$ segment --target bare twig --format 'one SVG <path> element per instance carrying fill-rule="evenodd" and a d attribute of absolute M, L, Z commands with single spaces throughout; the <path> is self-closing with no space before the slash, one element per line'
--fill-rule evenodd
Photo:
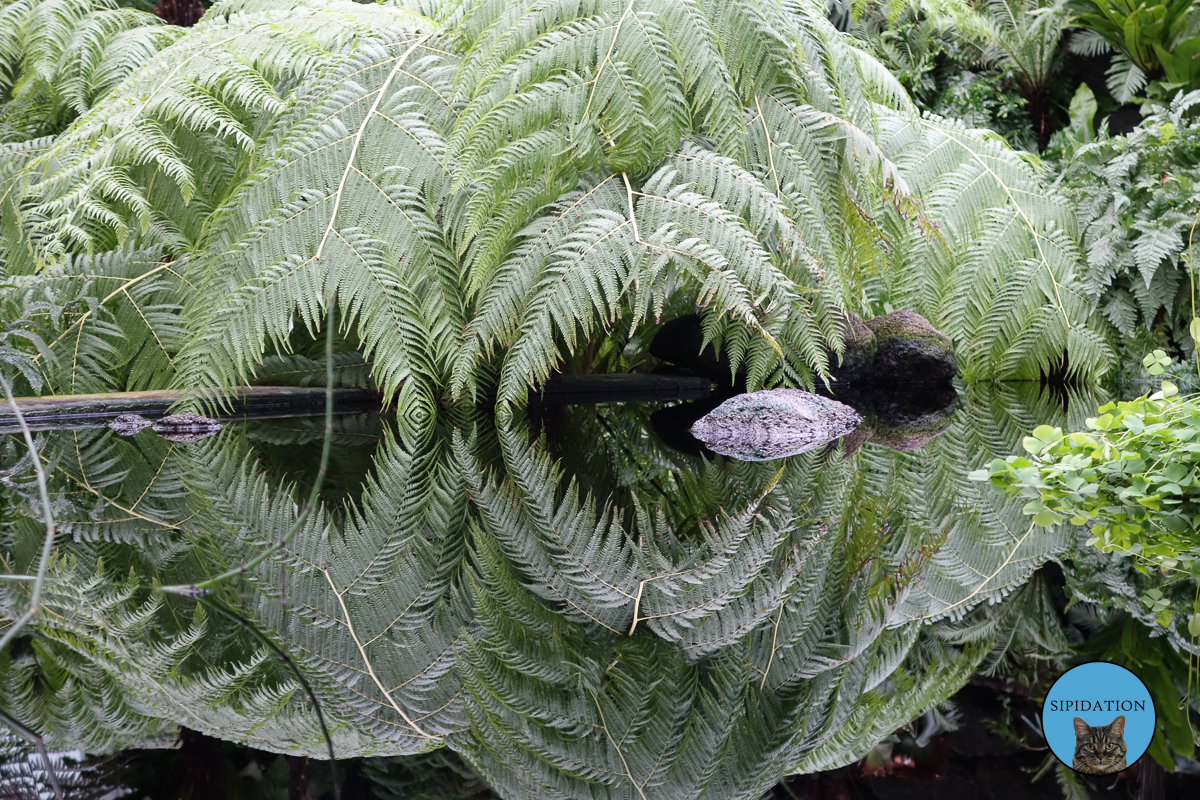
<path fill-rule="evenodd" d="M 42 761 L 46 773 L 57 800 L 63 800 L 63 793 L 42 737 L 38 734 L 2 710 L 0 710 L 0 720 L 11 728 L 16 733 L 34 745 Z"/>
<path fill-rule="evenodd" d="M 31 433 L 14 399 L 9 382 L 0 374 L 0 381 L 8 401 L 15 413 L 32 460 L 46 524 L 46 531 L 37 573 L 33 580 L 32 593 L 29 606 L 25 613 L 19 617 L 0 640 L 0 653 L 39 612 L 42 592 L 56 537 L 56 529 L 49 498 L 48 486 L 41 460 Z M 0 711 L 0 719 L 19 735 L 34 744 L 41 758 L 57 800 L 63 800 L 63 794 L 41 736 L 5 712 Z"/>
<path fill-rule="evenodd" d="M 24 418 L 16 404 L 9 382 L 4 376 L 0 374 L 0 384 L 21 428 L 26 445 L 31 455 L 46 525 L 46 531 L 36 577 L 28 610 L 14 624 L 0 640 L 1 652 L 20 631 L 39 612 L 41 596 L 55 540 L 56 530 L 51 507 L 47 482 L 38 451 Z"/>

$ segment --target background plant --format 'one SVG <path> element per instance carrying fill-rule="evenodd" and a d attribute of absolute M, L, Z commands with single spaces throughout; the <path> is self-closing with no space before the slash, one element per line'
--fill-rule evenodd
<path fill-rule="evenodd" d="M 1085 532 L 1064 566 L 1067 590 L 1074 601 L 1066 616 L 1073 625 L 1088 634 L 1088 640 L 1075 648 L 1079 659 L 1101 659 L 1126 664 L 1155 685 L 1156 697 L 1180 695 L 1180 703 L 1162 703 L 1161 724 L 1151 748 L 1151 755 L 1170 772 L 1175 766 L 1166 745 L 1180 756 L 1194 752 L 1195 730 L 1194 717 L 1200 706 L 1195 690 L 1196 660 L 1200 653 L 1200 595 L 1196 578 L 1175 570 L 1167 575 L 1137 570 L 1138 557 L 1114 557 L 1084 543 L 1088 536 Z"/>
<path fill-rule="evenodd" d="M 1194 339 L 1188 329 L 1193 311 L 1188 251 L 1194 222 L 1200 210 L 1200 125 L 1191 114 L 1200 102 L 1199 92 L 1179 96 L 1127 136 L 1109 136 L 1101 127 L 1094 142 L 1086 143 L 1060 133 L 1052 150 L 1062 163 L 1059 184 L 1078 207 L 1088 268 L 1081 277 L 1097 307 L 1124 337 L 1135 337 L 1141 332 L 1153 333 L 1156 346 L 1168 346 L 1175 355 L 1191 352 Z"/>
<path fill-rule="evenodd" d="M 899 2 L 855 4 L 855 32 L 912 93 L 915 102 L 923 109 L 999 131 L 1014 145 L 1035 151 L 1047 142 L 1059 115 L 1056 104 L 1062 102 L 1057 91 L 1065 48 L 1064 34 L 1071 20 L 1060 3 L 1042 3 L 1023 0 L 992 0 L 980 3 L 950 2 Z"/>
<path fill-rule="evenodd" d="M 1011 495 L 1029 499 L 1023 510 L 1037 525 L 1048 526 L 1064 523 L 1090 526 L 1092 537 L 1086 542 L 1105 551 L 1137 556 L 1141 570 L 1177 570 L 1200 577 L 1200 517 L 1200 441 L 1193 441 L 1200 432 L 1200 411 L 1194 402 L 1180 397 L 1176 385 L 1164 380 L 1161 391 L 1134 400 L 1105 404 L 1099 408 L 1099 415 L 1085 421 L 1088 430 L 1064 434 L 1061 428 L 1041 424 L 1021 443 L 1033 460 L 1018 456 L 994 460 L 988 468 L 971 473 L 972 480 L 987 481 Z M 1161 350 L 1147 356 L 1146 365 L 1159 373 L 1171 362 Z"/>
<path fill-rule="evenodd" d="M 1068 6 L 1075 14 L 1075 22 L 1097 35 L 1119 52 L 1108 73 L 1108 84 L 1117 100 L 1126 101 L 1146 85 L 1147 81 L 1165 74 L 1168 92 L 1193 88 L 1200 73 L 1196 57 L 1200 52 L 1200 17 L 1191 0 L 1165 0 L 1159 3 L 1148 0 L 1069 0 Z"/>
<path fill-rule="evenodd" d="M 1065 42 L 1064 35 L 1072 21 L 1062 2 L 1031 2 L 1027 0 L 988 0 L 975 6 L 987 33 L 985 40 L 995 54 L 997 63 L 1008 70 L 1019 84 L 1033 130 L 1041 144 L 1045 144 L 1053 130 L 1054 104 L 1060 99 L 1055 96 L 1056 75 L 1060 70 Z"/>

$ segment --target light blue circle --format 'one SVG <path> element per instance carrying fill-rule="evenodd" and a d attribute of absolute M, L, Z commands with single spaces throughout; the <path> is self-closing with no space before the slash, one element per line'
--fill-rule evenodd
<path fill-rule="evenodd" d="M 1047 694 L 1042 709 L 1043 730 L 1051 750 L 1067 767 L 1072 765 L 1076 744 L 1074 718 L 1079 717 L 1090 726 L 1110 725 L 1119 714 L 1125 716 L 1124 739 L 1127 748 L 1126 763 L 1130 767 L 1146 752 L 1156 728 L 1156 713 L 1153 701 L 1144 683 L 1132 672 L 1118 665 L 1105 662 L 1090 662 L 1073 668 L 1060 676 Z"/>

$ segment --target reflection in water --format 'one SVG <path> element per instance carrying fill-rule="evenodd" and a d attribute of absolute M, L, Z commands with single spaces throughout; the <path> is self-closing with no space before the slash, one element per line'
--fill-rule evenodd
<path fill-rule="evenodd" d="M 994 642 L 1021 603 L 1040 603 L 1043 592 L 1020 588 L 1040 565 L 1075 546 L 1070 530 L 1031 527 L 1017 503 L 965 478 L 968 471 L 1017 451 L 1023 434 L 1040 422 L 1079 427 L 1029 385 L 971 386 L 958 398 L 872 399 L 869 435 L 853 445 L 763 464 L 699 458 L 662 436 L 646 405 L 568 407 L 533 434 L 527 422 L 448 409 L 437 419 L 350 417 L 338 421 L 330 491 L 289 545 L 217 596 L 294 657 L 321 702 L 338 756 L 412 754 L 446 746 L 460 753 L 505 797 L 757 797 L 783 774 L 825 769 L 855 761 L 887 735 L 956 691 L 982 665 L 1005 657 Z M 169 742 L 177 725 L 273 751 L 323 757 L 326 748 L 317 720 L 290 670 L 258 639 L 192 599 L 157 592 L 157 585 L 193 582 L 244 562 L 283 539 L 314 476 L 321 425 L 290 420 L 233 427 L 206 441 L 181 446 L 144 432 L 124 439 L 104 429 L 50 434 L 45 444 L 61 541 L 36 631 L 18 641 L 0 667 L 6 709 L 62 746 L 97 752 Z M 8 477 L 17 515 L 4 534 L 5 571 L 27 571 L 43 537 L 24 477 Z M 26 582 L 0 582 L 2 612 L 10 619 L 29 602 Z M 1101 594 L 1122 579 L 1100 565 L 1087 588 Z M 1097 401 L 1087 396 L 1072 405 L 1081 415 Z M 897 439 L 902 420 L 920 433 Z M 10 446 L 6 468 L 20 457 Z"/>
<path fill-rule="evenodd" d="M 942 383 L 852 387 L 828 396 L 856 411 L 863 419 L 853 431 L 841 439 L 845 456 L 849 457 L 868 441 L 890 449 L 906 452 L 918 449 L 931 439 L 949 429 L 958 401 L 958 395 L 952 383 Z M 717 455 L 691 433 L 691 426 L 729 399 L 740 396 L 735 389 L 725 389 L 705 399 L 678 404 L 657 410 L 650 415 L 649 425 L 663 443 L 680 452 L 711 457 Z"/>

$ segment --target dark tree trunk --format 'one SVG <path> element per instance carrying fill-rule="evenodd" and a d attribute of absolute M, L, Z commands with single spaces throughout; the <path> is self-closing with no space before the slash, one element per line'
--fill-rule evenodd
<path fill-rule="evenodd" d="M 339 761 L 338 764 L 342 779 L 341 795 L 343 800 L 372 800 L 371 784 L 363 774 L 361 760 L 355 760 Z"/>
<path fill-rule="evenodd" d="M 287 800 L 310 800 L 309 788 L 309 759 L 305 757 L 293 756 L 288 755 L 286 759 L 288 767 Z"/>
<path fill-rule="evenodd" d="M 1139 770 L 1139 792 L 1137 796 L 1138 800 L 1165 800 L 1166 796 L 1165 789 L 1165 771 L 1153 758 L 1146 754 L 1140 759 Z"/>
<path fill-rule="evenodd" d="M 201 0 L 161 0 L 154 13 L 169 24 L 184 27 L 190 27 L 195 25 L 204 13 L 205 7 Z"/>
<path fill-rule="evenodd" d="M 1044 148 L 1049 142 L 1052 132 L 1053 105 L 1045 86 L 1025 86 L 1022 93 L 1027 103 L 1026 109 L 1034 134 L 1037 136 L 1040 148 Z"/>
<path fill-rule="evenodd" d="M 222 770 L 225 762 L 223 741 L 181 726 L 179 736 L 180 741 L 179 760 L 182 774 L 180 796 L 186 800 L 215 800 L 223 796 L 222 788 Z"/>

